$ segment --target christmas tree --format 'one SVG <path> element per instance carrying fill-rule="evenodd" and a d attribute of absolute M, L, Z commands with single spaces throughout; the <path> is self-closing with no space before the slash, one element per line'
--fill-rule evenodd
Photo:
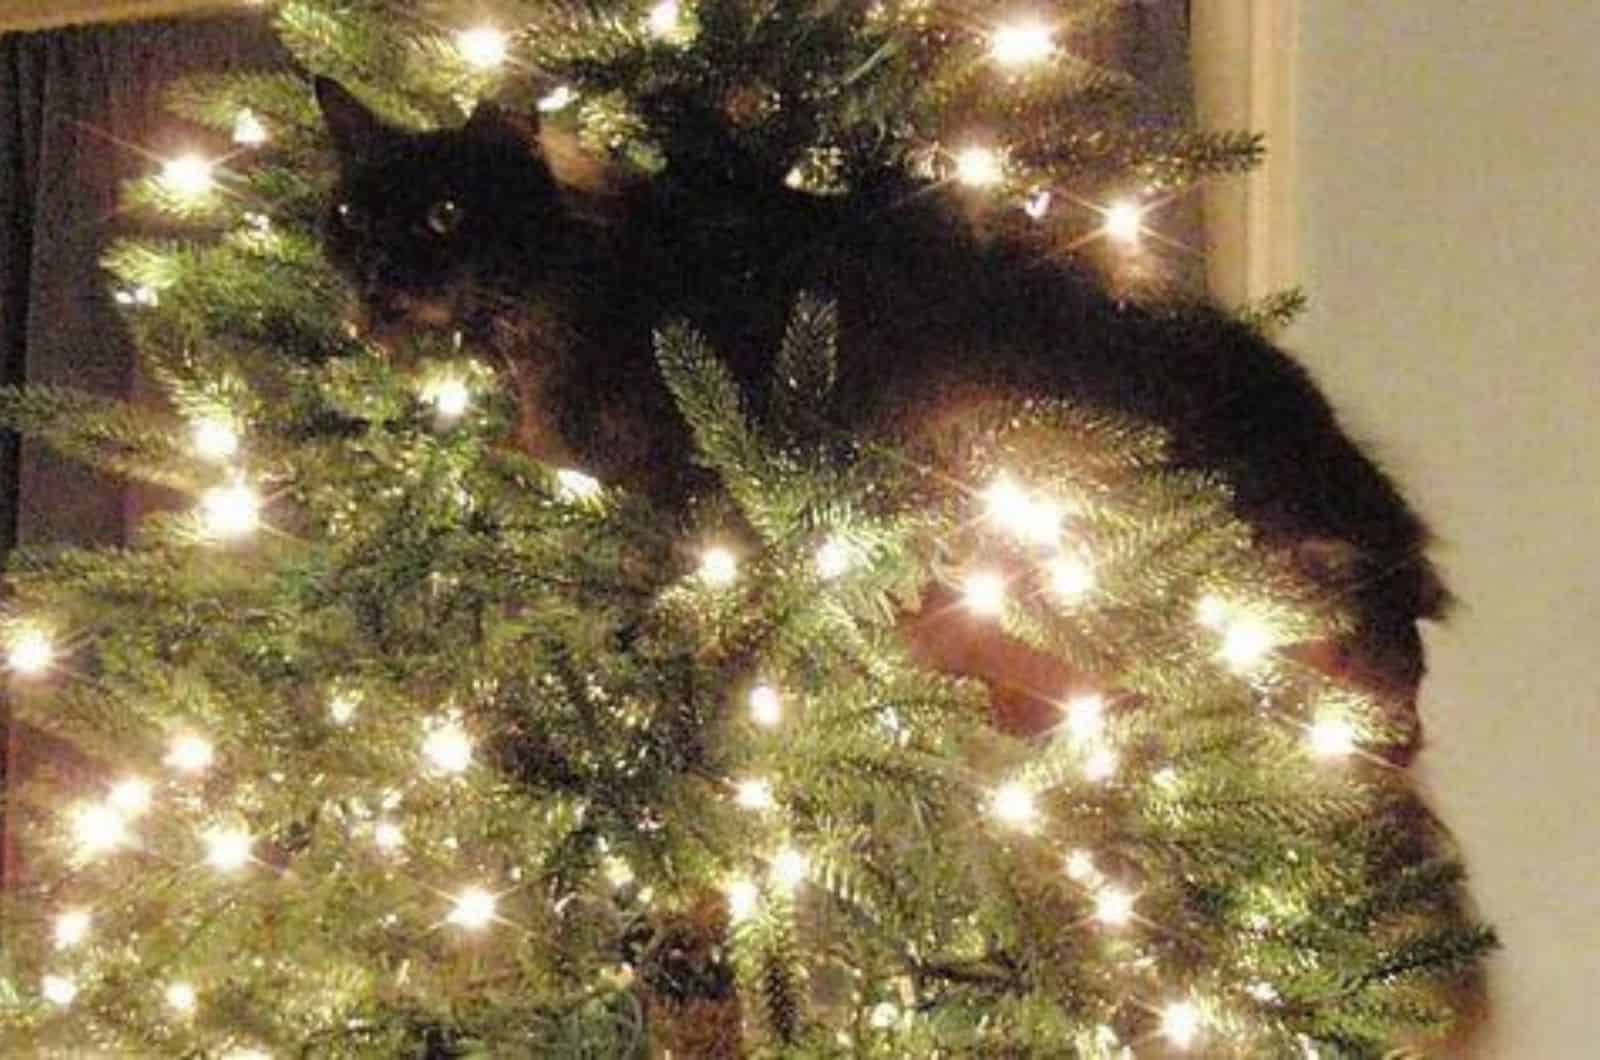
<path fill-rule="evenodd" d="M 229 155 L 173 158 L 128 193 L 161 227 L 108 253 L 163 412 L 39 387 L 4 392 L 5 420 L 72 455 L 183 498 L 144 521 L 126 549 L 27 549 L 11 556 L 5 641 L 16 713 L 60 739 L 49 766 L 10 793 L 28 871 L 6 901 L 9 941 L 0 1039 L 11 1054 L 212 1057 L 1390 1056 L 1450 1027 L 1461 982 L 1494 940 L 1463 908 L 1461 864 L 1398 768 L 1413 727 L 1390 703 L 1308 662 L 1293 646 L 1335 642 L 1358 618 L 1240 519 L 1227 480 L 1173 463 L 1163 431 L 1109 409 L 1059 400 L 997 401 L 954 427 L 937 464 L 844 436 L 824 423 L 840 323 L 825 293 L 799 292 L 763 393 L 750 394 L 692 325 L 662 320 L 655 354 L 711 485 L 672 507 L 518 452 L 516 400 L 492 357 L 449 335 L 414 335 L 401 357 L 344 326 L 348 295 L 320 249 L 331 156 L 308 72 L 337 78 L 396 124 L 457 126 L 482 98 L 543 117 L 610 164 L 708 189 L 778 183 L 817 196 L 846 195 L 885 172 L 965 185 L 975 210 L 1056 233 L 1130 299 L 1168 294 L 1134 244 L 1158 242 L 1149 204 L 1256 162 L 1256 139 L 1174 126 L 1125 75 L 1083 58 L 1119 5 L 1071 4 L 1044 21 L 1014 20 L 1001 4 L 735 2 L 423 4 L 289 0 L 272 16 L 301 69 L 221 75 L 176 88 L 177 111 L 234 139 Z M 985 686 L 916 664 L 901 621 L 933 585 L 1006 635 L 1087 677 L 1041 730 L 991 725 Z M 1256 308 L 1261 327 L 1293 301 Z"/>

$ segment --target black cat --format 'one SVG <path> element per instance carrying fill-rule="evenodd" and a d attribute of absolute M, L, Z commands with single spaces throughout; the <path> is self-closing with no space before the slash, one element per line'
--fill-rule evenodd
<path fill-rule="evenodd" d="M 1092 281 L 1024 240 L 975 229 L 954 196 L 890 181 L 840 199 L 810 196 L 780 188 L 714 188 L 665 178 L 607 187 L 603 181 L 557 179 L 534 122 L 484 103 L 460 129 L 412 133 L 385 125 L 338 84 L 319 78 L 316 93 L 342 164 L 325 235 L 329 257 L 357 285 L 365 329 L 377 339 L 418 327 L 461 329 L 502 350 L 512 364 L 522 406 L 521 444 L 539 458 L 569 463 L 664 500 L 682 496 L 692 475 L 687 434 L 654 364 L 650 333 L 669 317 L 690 319 L 747 385 L 764 379 L 796 292 L 817 290 L 837 299 L 840 323 L 838 416 L 856 430 L 908 441 L 939 431 L 976 399 L 997 394 L 1055 395 L 1133 413 L 1171 431 L 1177 463 L 1221 471 L 1235 486 L 1238 512 L 1273 546 L 1293 548 L 1324 566 L 1320 576 L 1356 601 L 1363 627 L 1332 664 L 1403 703 L 1411 703 L 1423 666 L 1417 620 L 1439 615 L 1445 596 L 1425 555 L 1426 529 L 1387 477 L 1341 431 L 1329 406 L 1302 368 L 1251 330 L 1213 310 L 1156 313 L 1117 302 Z"/>

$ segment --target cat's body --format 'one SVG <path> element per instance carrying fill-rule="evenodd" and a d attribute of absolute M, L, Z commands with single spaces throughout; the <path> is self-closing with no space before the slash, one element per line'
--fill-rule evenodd
<path fill-rule="evenodd" d="M 752 394 L 759 394 L 797 291 L 815 291 L 837 300 L 840 321 L 839 378 L 829 417 L 850 430 L 915 447 L 958 419 L 972 401 L 1003 394 L 1060 396 L 1133 414 L 1171 431 L 1177 463 L 1223 472 L 1235 488 L 1238 512 L 1272 545 L 1337 559 L 1325 576 L 1355 600 L 1362 624 L 1354 666 L 1396 698 L 1409 701 L 1422 670 L 1416 620 L 1436 614 L 1443 594 L 1423 553 L 1426 530 L 1387 478 L 1340 430 L 1329 406 L 1302 368 L 1247 328 L 1210 310 L 1157 314 L 1123 304 L 1022 240 L 976 233 L 951 196 L 900 186 L 831 200 L 778 189 L 692 190 L 664 179 L 605 190 L 562 185 L 544 162 L 529 129 L 491 108 L 482 108 L 462 130 L 407 134 L 382 125 L 336 85 L 319 81 L 319 97 L 342 156 L 343 175 L 329 223 L 329 256 L 358 284 L 370 332 L 425 326 L 474 330 L 502 349 L 514 366 L 523 412 L 522 443 L 534 456 L 570 464 L 659 498 L 680 497 L 693 481 L 687 434 L 654 364 L 651 332 L 668 318 L 685 318 L 706 335 Z"/>

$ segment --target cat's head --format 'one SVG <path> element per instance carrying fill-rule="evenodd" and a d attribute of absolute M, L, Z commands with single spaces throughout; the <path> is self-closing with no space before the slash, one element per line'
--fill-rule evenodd
<path fill-rule="evenodd" d="M 524 288 L 552 233 L 559 231 L 561 206 L 552 175 L 540 154 L 537 123 L 486 102 L 459 128 L 417 132 L 401 129 L 384 122 L 339 83 L 319 77 L 315 93 L 338 156 L 340 174 L 323 222 L 326 256 L 351 282 L 359 299 L 351 323 L 380 345 L 420 329 L 476 332 L 491 326 L 493 315 Z"/>

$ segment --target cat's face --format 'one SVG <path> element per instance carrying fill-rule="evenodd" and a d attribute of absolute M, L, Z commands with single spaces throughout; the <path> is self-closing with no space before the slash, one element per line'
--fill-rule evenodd
<path fill-rule="evenodd" d="M 324 225 L 325 250 L 331 262 L 350 280 L 358 297 L 350 321 L 370 339 L 383 345 L 419 329 L 476 332 L 489 328 L 494 313 L 525 285 L 528 263 L 538 258 L 541 231 L 549 226 L 556 203 L 553 183 L 537 152 L 536 131 L 491 105 L 481 105 L 463 128 L 411 133 L 384 124 L 338 84 L 320 78 L 316 93 L 339 156 L 341 176 L 330 198 Z"/>

